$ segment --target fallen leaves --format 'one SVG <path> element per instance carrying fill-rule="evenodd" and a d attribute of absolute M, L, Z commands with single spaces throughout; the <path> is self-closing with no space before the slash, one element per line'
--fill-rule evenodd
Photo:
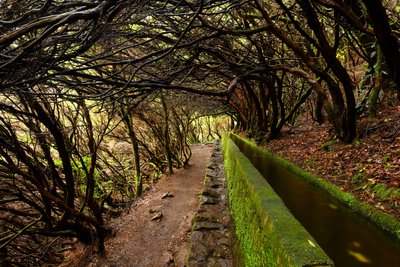
<path fill-rule="evenodd" d="M 363 118 L 358 121 L 358 133 L 360 133 L 360 139 L 356 139 L 352 144 L 346 144 L 339 141 L 330 139 L 329 124 L 319 125 L 308 118 L 301 119 L 296 126 L 290 126 L 283 129 L 282 135 L 279 139 L 271 141 L 265 145 L 266 149 L 291 161 L 308 171 L 313 173 L 355 195 L 363 201 L 395 215 L 400 219 L 400 197 L 395 194 L 391 195 L 383 194 L 384 190 L 399 190 L 400 181 L 400 134 L 398 130 L 400 123 L 400 106 L 395 107 L 387 107 L 378 114 L 377 118 Z M 366 179 L 360 183 L 352 182 L 353 177 L 361 173 Z M 386 136 L 393 136 L 391 142 L 382 139 Z"/>

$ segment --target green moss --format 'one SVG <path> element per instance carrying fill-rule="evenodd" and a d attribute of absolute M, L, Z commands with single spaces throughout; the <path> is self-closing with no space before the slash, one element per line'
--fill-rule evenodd
<path fill-rule="evenodd" d="M 390 155 L 386 155 L 382 158 L 381 163 L 386 163 L 390 161 L 391 159 Z"/>
<path fill-rule="evenodd" d="M 311 160 L 307 160 L 304 164 L 306 166 L 313 166 L 316 162 L 316 160 L 314 159 L 309 159 Z"/>
<path fill-rule="evenodd" d="M 382 199 L 389 199 L 393 198 L 398 197 L 399 193 L 399 189 L 396 189 L 392 187 L 386 187 L 386 185 L 382 183 L 378 184 L 377 184 L 372 188 L 372 192 L 378 196 Z"/>
<path fill-rule="evenodd" d="M 330 151 L 332 147 L 335 143 L 335 141 L 333 140 L 332 140 L 325 142 L 322 146 L 323 150 L 326 151 Z"/>
<path fill-rule="evenodd" d="M 311 236 L 291 214 L 282 201 L 261 175 L 253 166 L 249 160 L 243 155 L 235 144 L 226 135 L 223 139 L 224 163 L 227 179 L 229 198 L 232 216 L 234 220 L 239 247 L 243 260 L 245 266 L 309 266 L 313 263 L 318 262 L 323 266 L 329 266 L 333 264 L 328 257 Z"/>
<path fill-rule="evenodd" d="M 230 135 L 235 138 L 239 138 L 254 149 L 266 156 L 276 163 L 282 166 L 302 179 L 306 182 L 326 192 L 331 198 L 338 200 L 346 206 L 363 217 L 379 226 L 384 231 L 394 236 L 400 240 L 400 222 L 393 215 L 385 213 L 372 206 L 357 200 L 355 196 L 342 190 L 336 186 L 314 175 L 303 170 L 299 167 L 288 161 L 283 159 L 282 158 L 263 149 L 258 147 L 253 143 L 243 138 L 233 134 Z"/>
<path fill-rule="evenodd" d="M 353 175 L 351 179 L 351 183 L 354 184 L 361 184 L 361 183 L 366 181 L 367 179 L 363 173 L 358 173 L 354 175 Z"/>

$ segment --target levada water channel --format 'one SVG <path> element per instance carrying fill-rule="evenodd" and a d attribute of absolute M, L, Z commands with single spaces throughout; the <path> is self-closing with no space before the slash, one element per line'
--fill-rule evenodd
<path fill-rule="evenodd" d="M 230 135 L 232 139 L 258 170 L 263 175 L 291 212 L 296 218 L 316 240 L 334 262 L 336 266 L 350 267 L 365 266 L 390 267 L 400 266 L 400 243 L 394 238 L 383 232 L 379 227 L 356 214 L 337 200 L 299 178 L 293 173 L 278 164 L 274 163 L 265 155 L 256 150 L 246 143 L 233 135 Z"/>

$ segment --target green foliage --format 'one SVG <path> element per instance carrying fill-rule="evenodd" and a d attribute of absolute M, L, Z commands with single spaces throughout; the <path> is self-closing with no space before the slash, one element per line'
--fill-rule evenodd
<path fill-rule="evenodd" d="M 189 133 L 188 136 L 188 141 L 193 144 L 198 143 L 212 142 L 213 140 L 221 138 L 221 137 L 224 132 L 229 130 L 229 123 L 230 119 L 227 115 L 217 116 L 202 116 L 196 113 L 192 114 L 197 118 L 190 120 L 190 124 L 188 128 Z"/>
<path fill-rule="evenodd" d="M 382 199 L 387 199 L 392 198 L 393 195 L 396 195 L 396 190 L 395 190 L 392 188 L 388 188 L 384 185 L 386 184 L 379 183 L 381 184 L 377 184 L 372 188 L 372 192 Z"/>
<path fill-rule="evenodd" d="M 75 175 L 77 183 L 82 193 L 86 191 L 86 173 L 84 169 L 89 170 L 90 167 L 91 157 L 87 156 L 83 156 L 81 160 L 70 160 L 73 172 Z M 94 187 L 94 198 L 100 198 L 108 193 L 112 188 L 114 181 L 112 180 L 101 180 L 101 174 L 98 169 L 95 169 L 93 176 L 95 182 Z M 56 159 L 54 161 L 56 168 L 63 168 L 62 160 Z"/>
<path fill-rule="evenodd" d="M 385 165 L 384 168 L 385 170 L 396 169 L 396 166 L 393 165 L 389 163 Z"/>
<path fill-rule="evenodd" d="M 364 175 L 362 171 L 353 176 L 351 180 L 352 184 L 357 185 L 358 185 L 357 191 L 358 190 L 367 190 L 371 192 L 373 196 L 377 196 L 383 200 L 390 200 L 394 199 L 398 197 L 400 193 L 400 189 L 395 188 L 391 187 L 387 187 L 386 184 L 382 183 L 378 183 L 373 179 L 369 179 Z"/>
<path fill-rule="evenodd" d="M 381 159 L 381 163 L 386 164 L 384 163 L 388 163 L 390 161 L 391 157 L 390 155 L 386 155 Z"/>
<path fill-rule="evenodd" d="M 351 182 L 354 184 L 360 184 L 366 181 L 367 179 L 363 173 L 360 172 L 356 174 L 352 177 Z"/>
<path fill-rule="evenodd" d="M 362 143 L 361 143 L 360 139 L 356 138 L 355 138 L 352 143 L 353 146 L 356 147 L 360 147 Z"/>
<path fill-rule="evenodd" d="M 326 142 L 322 145 L 322 149 L 325 151 L 329 151 L 333 148 L 332 147 L 335 143 L 335 141 L 334 140 L 330 140 Z"/>
<path fill-rule="evenodd" d="M 313 166 L 315 164 L 316 160 L 314 159 L 310 159 L 308 160 L 303 164 L 306 166 Z"/>

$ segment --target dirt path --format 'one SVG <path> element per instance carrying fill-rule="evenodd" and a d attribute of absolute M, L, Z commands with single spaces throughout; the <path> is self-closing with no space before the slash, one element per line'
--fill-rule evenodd
<path fill-rule="evenodd" d="M 183 266 L 191 228 L 191 223 L 198 206 L 198 197 L 203 185 L 207 163 L 211 153 L 212 143 L 192 146 L 192 157 L 188 168 L 176 171 L 173 175 L 163 178 L 153 189 L 146 193 L 143 197 L 131 211 L 117 219 L 113 224 L 113 228 L 117 231 L 116 236 L 106 241 L 107 259 L 94 259 L 89 266 L 96 266 L 109 267 L 116 266 L 120 267 L 127 266 L 139 267 L 170 266 Z M 173 197 L 161 197 L 168 192 L 172 193 Z M 162 217 L 158 221 L 151 218 L 159 217 L 161 213 Z"/>

